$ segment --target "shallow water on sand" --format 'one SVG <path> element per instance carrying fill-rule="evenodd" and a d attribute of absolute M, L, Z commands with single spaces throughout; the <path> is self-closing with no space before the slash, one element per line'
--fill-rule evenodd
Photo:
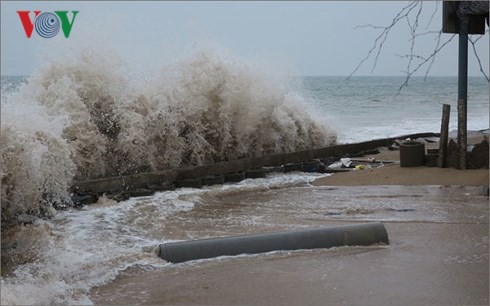
<path fill-rule="evenodd" d="M 298 186 L 284 189 L 270 188 L 251 192 L 206 194 L 204 203 L 189 210 L 176 212 L 165 223 L 165 238 L 169 240 L 180 240 L 270 232 L 362 222 L 380 221 L 386 223 L 391 242 L 390 246 L 342 247 L 324 250 L 282 251 L 265 254 L 200 260 L 151 268 L 147 266 L 134 266 L 122 272 L 115 282 L 92 291 L 92 299 L 98 303 L 107 304 L 129 301 L 136 303 L 158 303 L 162 302 L 191 304 L 208 303 L 262 303 L 286 304 L 299 298 L 293 296 L 285 300 L 273 295 L 283 291 L 284 286 L 294 286 L 291 290 L 308 301 L 325 302 L 325 296 L 315 298 L 305 294 L 314 288 L 324 292 L 320 287 L 342 278 L 343 273 L 356 274 L 349 266 L 369 265 L 373 269 L 380 265 L 380 258 L 384 258 L 391 265 L 401 265 L 393 273 L 420 277 L 431 263 L 446 266 L 447 272 L 460 269 L 460 265 L 467 265 L 469 276 L 477 265 L 488 266 L 488 235 L 480 230 L 488 227 L 488 199 L 482 187 L 406 186 L 326 187 Z M 474 301 L 483 299 L 481 286 L 476 286 L 479 291 L 464 301 Z M 370 285 L 370 277 L 358 275 L 367 285 L 357 288 L 363 293 Z M 270 282 L 271 297 L 258 285 L 254 287 L 250 282 L 256 282 L 265 286 Z M 414 272 L 409 267 L 414 260 L 420 262 L 420 271 Z M 435 297 L 428 293 L 422 293 L 422 301 L 429 302 Z M 392 283 L 393 293 L 404 289 Z M 251 291 L 257 292 L 257 301 L 250 297 Z M 390 300 L 374 299 L 373 303 L 386 302 Z M 447 283 L 454 287 L 455 280 L 447 279 Z M 316 281 L 307 285 L 307 276 Z M 419 290 L 418 285 L 411 285 L 412 289 Z M 395 276 L 383 276 L 385 281 Z M 180 293 L 174 293 L 177 288 L 183 289 Z M 435 274 L 426 279 L 442 276 Z M 387 268 L 385 264 L 375 269 Z M 348 290 L 341 295 L 352 294 Z M 284 276 L 279 272 L 288 270 Z M 374 271 L 366 270 L 366 275 Z M 448 286 L 442 285 L 440 291 Z"/>
<path fill-rule="evenodd" d="M 156 250 L 161 242 L 183 239 L 206 233 L 192 233 L 192 226 L 188 229 L 177 226 L 183 217 L 180 213 L 195 210 L 202 206 L 212 205 L 224 197 L 242 193 L 256 193 L 264 190 L 297 186 L 304 186 L 321 175 L 299 173 L 290 175 L 271 175 L 265 179 L 246 180 L 234 185 L 223 185 L 199 189 L 179 189 L 174 191 L 162 192 L 149 197 L 133 198 L 119 203 L 102 197 L 97 204 L 59 212 L 50 220 L 37 219 L 33 224 L 16 226 L 7 230 L 2 233 L 2 304 L 48 304 L 52 303 L 83 304 L 91 303 L 86 293 L 93 287 L 110 282 L 123 270 L 136 265 L 155 268 L 166 264 L 156 256 Z M 234 220 L 237 228 L 242 220 L 245 224 L 251 219 L 247 216 L 220 217 L 218 211 L 213 223 L 226 225 Z M 204 216 L 202 220 L 196 219 L 192 222 L 196 224 L 212 220 Z"/>
<path fill-rule="evenodd" d="M 247 180 L 235 185 L 222 185 L 201 189 L 184 189 L 159 193 L 149 197 L 134 198 L 118 203 L 105 199 L 94 205 L 58 213 L 52 220 L 40 220 L 31 225 L 15 227 L 3 236 L 2 245 L 4 251 L 2 265 L 2 304 L 46 304 L 51 303 L 86 304 L 95 301 L 88 294 L 90 290 L 118 280 L 118 275 L 137 275 L 151 271 L 169 273 L 175 269 L 173 264 L 168 264 L 157 256 L 158 244 L 171 241 L 270 232 L 335 225 L 356 222 L 379 221 L 383 222 L 455 224 L 488 224 L 488 199 L 480 187 L 407 186 L 337 187 L 313 187 L 308 183 L 322 175 L 314 174 L 294 173 L 290 174 L 273 174 L 265 179 Z M 297 256 L 295 252 L 278 253 L 258 256 Z M 334 252 L 352 252 L 354 246 Z M 103 304 L 109 301 L 102 298 L 96 301 Z M 474 245 L 483 243 L 477 239 Z M 190 265 L 199 265 L 199 260 Z"/>

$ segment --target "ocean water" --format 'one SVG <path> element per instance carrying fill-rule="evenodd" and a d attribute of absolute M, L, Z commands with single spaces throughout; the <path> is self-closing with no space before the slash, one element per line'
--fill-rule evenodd
<path fill-rule="evenodd" d="M 355 142 L 422 132 L 440 132 L 443 103 L 451 105 L 450 123 L 449 130 L 457 130 L 457 77 L 428 77 L 425 81 L 423 77 L 415 77 L 410 79 L 408 85 L 399 92 L 399 88 L 404 81 L 405 77 L 354 77 L 349 80 L 343 77 L 318 76 L 320 77 L 303 77 L 305 90 L 310 102 L 322 116 L 329 118 L 329 122 L 336 128 L 339 142 L 344 143 Z M 484 77 L 469 77 L 468 86 L 468 130 L 478 130 L 487 129 L 489 125 L 489 84 Z"/>
<path fill-rule="evenodd" d="M 457 77 L 411 77 L 409 85 L 398 91 L 405 79 L 404 77 L 355 76 L 350 79 L 337 76 L 304 76 L 297 79 L 294 83 L 299 85 L 302 95 L 306 100 L 308 109 L 323 120 L 327 121 L 335 131 L 338 143 L 350 143 L 420 132 L 439 132 L 442 113 L 442 104 L 451 104 L 450 125 L 450 130 L 457 130 Z M 484 77 L 470 76 L 468 84 L 468 130 L 478 130 L 489 129 L 489 84 Z M 2 97 L 13 92 L 22 84 L 27 83 L 27 76 L 2 76 Z"/>
<path fill-rule="evenodd" d="M 225 58 L 206 53 L 199 53 L 151 76 L 133 77 L 119 63 L 93 55 L 84 55 L 75 61 L 54 63 L 27 77 L 1 76 L 1 145 L 2 249 L 1 304 L 91 304 L 89 290 L 112 281 L 127 269 L 164 269 L 167 264 L 156 256 L 156 249 L 160 243 L 177 240 L 277 229 L 268 218 L 281 203 L 275 201 L 272 208 L 262 205 L 279 194 L 303 193 L 320 174 L 270 174 L 267 179 L 246 180 L 237 184 L 162 192 L 150 197 L 134 198 L 118 203 L 103 197 L 96 204 L 80 208 L 71 207 L 69 189 L 72 180 L 147 171 L 320 147 L 338 143 L 347 143 L 420 132 L 439 132 L 442 103 L 452 104 L 450 129 L 456 128 L 457 78 L 450 77 L 413 78 L 406 89 L 397 95 L 398 88 L 404 79 L 399 77 L 323 77 L 269 76 L 242 60 Z M 472 77 L 469 81 L 468 128 L 474 130 L 487 129 L 489 125 L 488 83 L 484 78 Z M 301 210 L 286 199 L 286 215 L 302 214 Z"/>

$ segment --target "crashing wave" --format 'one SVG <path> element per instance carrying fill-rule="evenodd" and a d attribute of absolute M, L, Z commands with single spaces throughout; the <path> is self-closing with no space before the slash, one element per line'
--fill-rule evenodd
<path fill-rule="evenodd" d="M 323 147 L 335 143 L 336 135 L 332 129 L 306 111 L 304 98 L 288 88 L 287 84 L 279 84 L 242 61 L 221 57 L 213 52 L 201 51 L 186 59 L 162 70 L 143 86 L 128 75 L 122 62 L 94 52 L 85 52 L 74 59 L 51 62 L 29 78 L 28 83 L 20 88 L 19 92 L 10 96 L 2 106 L 1 149 L 2 175 L 2 222 L 23 214 L 38 215 L 51 209 L 53 204 L 69 202 L 68 188 L 72 180 L 121 175 L 194 165 Z M 28 118 L 9 114 L 27 105 Z M 39 122 L 32 126 L 32 120 Z M 52 124 L 57 121 L 55 130 Z"/>

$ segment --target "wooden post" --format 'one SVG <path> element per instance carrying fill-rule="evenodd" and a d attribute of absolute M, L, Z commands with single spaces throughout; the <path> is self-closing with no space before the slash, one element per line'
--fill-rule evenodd
<path fill-rule="evenodd" d="M 438 167 L 442 168 L 447 167 L 447 154 L 449 126 L 450 110 L 451 106 L 447 104 L 443 104 L 443 108 L 441 124 L 440 140 L 439 147 L 439 152 Z"/>

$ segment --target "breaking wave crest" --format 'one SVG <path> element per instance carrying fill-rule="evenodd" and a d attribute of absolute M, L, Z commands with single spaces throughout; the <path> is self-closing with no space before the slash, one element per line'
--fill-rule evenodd
<path fill-rule="evenodd" d="M 290 152 L 329 145 L 335 142 L 337 136 L 333 130 L 306 110 L 304 98 L 298 93 L 291 90 L 289 85 L 278 82 L 245 62 L 235 58 L 223 57 L 211 51 L 199 51 L 181 61 L 163 68 L 146 83 L 133 78 L 122 61 L 106 55 L 86 51 L 73 59 L 52 61 L 32 76 L 15 94 L 9 95 L 2 107 L 1 145 L 2 181 L 2 221 L 10 222 L 22 215 L 49 214 L 53 206 L 69 203 L 69 186 L 72 180 L 103 177 L 210 163 L 220 161 Z"/>
<path fill-rule="evenodd" d="M 51 118 L 40 108 L 26 103 L 22 106 L 6 107 L 8 111 L 2 110 L 2 123 L 0 136 L 1 148 L 1 207 L 2 229 L 18 222 L 31 222 L 36 216 L 48 216 L 52 215 L 56 206 L 64 206 L 71 203 L 68 189 L 75 172 L 75 165 L 70 156 L 70 149 L 68 143 L 57 133 L 56 128 L 60 118 Z"/>

